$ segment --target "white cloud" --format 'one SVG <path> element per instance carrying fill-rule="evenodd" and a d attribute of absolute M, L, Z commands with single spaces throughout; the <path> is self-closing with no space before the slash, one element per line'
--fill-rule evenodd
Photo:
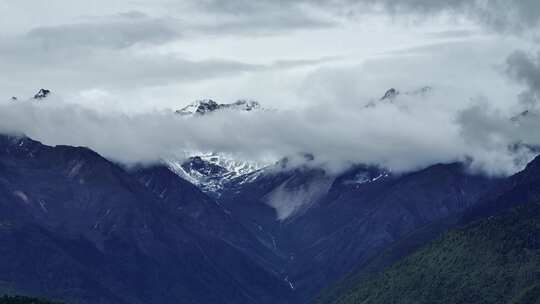
<path fill-rule="evenodd" d="M 540 139 L 529 122 L 517 125 L 512 122 L 510 113 L 502 114 L 501 110 L 485 111 L 493 106 L 477 107 L 478 102 L 455 100 L 460 96 L 444 88 L 436 88 L 426 95 L 401 94 L 392 102 L 378 100 L 380 94 L 371 99 L 349 99 L 321 106 L 323 101 L 309 105 L 301 110 L 292 110 L 252 112 L 227 112 L 193 118 L 183 118 L 169 111 L 130 115 L 98 112 L 54 99 L 43 102 L 6 102 L 0 106 L 0 132 L 20 132 L 48 144 L 65 144 L 90 147 L 105 156 L 124 163 L 151 162 L 185 151 L 218 151 L 234 154 L 241 158 L 257 159 L 310 153 L 316 155 L 313 164 L 332 170 L 341 170 L 353 163 L 377 164 L 395 171 L 414 170 L 437 162 L 472 161 L 472 168 L 493 174 L 509 174 L 521 168 L 533 155 L 527 150 L 509 150 L 512 144 L 522 142 L 533 145 L 540 144 Z M 371 100 L 376 106 L 365 107 Z"/>
<path fill-rule="evenodd" d="M 408 170 L 439 162 L 473 159 L 473 167 L 492 173 L 506 173 L 516 171 L 531 155 L 527 149 L 508 150 L 508 145 L 521 141 L 536 145 L 537 137 L 522 126 L 509 123 L 509 118 L 521 109 L 516 102 L 516 95 L 526 87 L 521 99 L 538 97 L 538 59 L 524 52 L 513 53 L 505 65 L 503 61 L 515 48 L 529 49 L 536 47 L 529 39 L 537 28 L 540 11 L 538 1 L 466 0 L 422 0 L 244 1 L 97 1 L 92 4 L 61 0 L 53 0 L 47 3 L 22 0 L 15 2 L 0 2 L 0 8 L 9 12 L 2 22 L 0 46 L 0 67 L 8 76 L 0 79 L 0 88 L 6 99 L 13 95 L 27 95 L 42 86 L 60 92 L 64 100 L 36 105 L 26 103 L 1 105 L 0 131 L 21 132 L 50 144 L 67 144 L 88 146 L 108 157 L 124 162 L 150 162 L 181 150 L 205 150 L 231 152 L 249 158 L 313 153 L 319 162 L 336 170 L 352 162 L 379 164 L 397 170 Z M 228 101 L 238 98 L 255 98 L 268 105 L 287 110 L 249 115 L 216 115 L 197 120 L 182 120 L 168 112 L 155 109 L 178 108 L 192 99 L 205 97 Z M 377 100 L 390 86 L 407 92 L 426 85 L 434 87 L 433 95 L 421 98 L 401 95 L 395 103 L 365 108 L 366 103 Z M 508 82 L 504 75 L 505 68 L 519 83 Z M 423 22 L 403 24 L 412 17 Z M 488 106 L 477 107 L 478 99 Z"/>

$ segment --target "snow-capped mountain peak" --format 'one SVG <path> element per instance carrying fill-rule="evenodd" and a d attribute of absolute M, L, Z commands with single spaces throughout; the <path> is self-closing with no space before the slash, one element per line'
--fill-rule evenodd
<path fill-rule="evenodd" d="M 204 192 L 213 196 L 219 196 L 224 184 L 234 179 L 238 179 L 247 176 L 252 176 L 253 173 L 262 169 L 270 164 L 261 163 L 252 161 L 240 160 L 230 155 L 222 153 L 193 153 L 194 156 L 190 157 L 186 160 L 170 159 L 165 161 L 169 168 L 178 175 L 188 181 L 197 186 Z"/>
<path fill-rule="evenodd" d="M 214 112 L 224 110 L 251 111 L 261 109 L 261 105 L 257 102 L 252 100 L 239 100 L 233 103 L 225 104 L 218 103 L 211 99 L 202 99 L 204 100 L 199 100 L 192 103 L 179 110 L 176 111 L 176 113 L 184 116 L 188 116 L 203 115 Z"/>
<path fill-rule="evenodd" d="M 197 115 L 195 114 L 202 115 L 217 110 L 220 106 L 218 103 L 211 99 L 206 99 L 202 100 L 198 100 L 192 103 L 181 109 L 176 111 L 177 114 L 184 115 Z"/>
<path fill-rule="evenodd" d="M 45 98 L 51 94 L 51 91 L 47 89 L 43 89 L 42 87 L 34 96 L 33 99 L 36 100 L 40 100 Z"/>
<path fill-rule="evenodd" d="M 13 102 L 26 101 L 32 102 L 33 101 L 41 101 L 49 97 L 52 93 L 52 91 L 48 89 L 40 88 L 37 93 L 35 93 L 32 97 L 28 98 L 20 98 L 16 96 L 13 96 L 9 98 L 9 101 Z"/>
<path fill-rule="evenodd" d="M 389 100 L 393 99 L 400 94 L 400 92 L 394 88 L 390 88 L 390 89 L 386 91 L 382 98 L 379 99 L 381 100 Z"/>

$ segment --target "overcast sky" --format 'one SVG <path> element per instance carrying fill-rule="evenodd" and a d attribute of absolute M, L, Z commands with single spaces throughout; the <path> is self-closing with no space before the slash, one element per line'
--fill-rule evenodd
<path fill-rule="evenodd" d="M 506 126 L 507 118 L 534 107 L 540 92 L 539 26 L 540 2 L 533 0 L 512 1 L 494 0 L 288 0 L 105 0 L 83 1 L 61 0 L 0 0 L 0 69 L 5 74 L 0 79 L 0 101 L 12 97 L 29 98 L 40 88 L 50 88 L 55 94 L 50 108 L 5 104 L 0 128 L 22 132 L 51 144 L 73 144 L 89 146 L 109 157 L 122 161 L 147 161 L 161 157 L 164 151 L 192 149 L 222 150 L 253 157 L 317 151 L 326 162 L 335 157 L 342 162 L 372 162 L 405 170 L 441 161 L 459 160 L 470 157 L 483 158 L 477 165 L 491 172 L 511 172 L 517 170 L 516 158 L 530 159 L 531 153 L 512 154 L 505 147 L 514 142 L 540 143 L 534 135 Z M 236 137 L 220 133 L 225 123 L 214 117 L 203 123 L 170 122 L 166 111 L 180 108 L 195 99 L 212 98 L 225 103 L 245 98 L 259 100 L 265 107 L 280 110 L 264 117 L 226 126 Z M 365 105 L 381 97 L 387 89 L 394 87 L 403 92 L 412 92 L 424 86 L 433 87 L 431 95 L 417 98 L 404 94 L 399 103 L 366 110 Z M 129 134 L 99 127 L 122 124 Z M 145 134 L 143 121 L 156 120 L 154 129 Z M 70 117 L 61 116 L 69 110 L 80 114 Z M 77 131 L 61 129 L 74 124 L 79 126 Z M 171 132 L 182 139 L 170 143 Z M 108 132 L 108 141 L 98 139 L 103 132 Z M 321 128 L 319 121 L 327 119 L 329 124 Z M 246 134 L 245 126 L 250 125 L 253 134 Z M 161 139 L 156 139 L 155 132 L 164 132 Z M 141 153 L 127 153 L 137 146 Z M 216 133 L 229 139 L 223 143 Z M 432 141 L 441 141 L 440 145 L 433 147 Z M 267 135 L 263 141 L 259 137 L 263 132 Z M 120 147 L 117 138 L 125 139 Z M 472 147 L 470 141 L 481 142 Z"/>

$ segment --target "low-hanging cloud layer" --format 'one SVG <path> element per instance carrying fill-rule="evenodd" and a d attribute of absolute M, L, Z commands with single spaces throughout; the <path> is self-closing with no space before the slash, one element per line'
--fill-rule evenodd
<path fill-rule="evenodd" d="M 5 102 L 0 103 L 0 132 L 27 135 L 51 145 L 62 144 L 87 146 L 110 158 L 127 164 L 152 162 L 188 151 L 218 151 L 258 160 L 310 153 L 315 155 L 315 163 L 335 171 L 354 163 L 376 164 L 397 171 L 407 171 L 440 162 L 465 161 L 474 169 L 491 174 L 509 174 L 522 168 L 535 154 L 535 146 L 539 146 L 537 105 L 540 94 L 540 61 L 535 40 L 540 22 L 540 2 L 533 0 L 514 1 L 494 0 L 261 0 L 143 1 L 97 0 L 92 5 L 61 0 L 53 0 L 46 6 L 27 0 L 12 2 L 0 0 L 0 9 L 8 12 L 0 30 L 0 68 L 9 75 L 0 81 Z M 168 110 L 181 107 L 192 98 L 216 97 L 224 101 L 245 97 L 259 99 L 268 107 L 279 110 L 250 113 L 227 112 L 196 118 L 182 118 Z M 11 95 L 23 95 L 44 86 L 59 92 L 59 96 L 39 102 L 8 102 Z M 389 87 L 396 87 L 403 92 L 393 102 L 378 100 Z M 411 94 L 423 86 L 434 87 L 428 94 Z"/>
<path fill-rule="evenodd" d="M 375 98 L 364 103 L 351 103 L 325 107 L 309 107 L 299 111 L 262 111 L 248 112 L 224 111 L 197 117 L 186 117 L 167 111 L 128 116 L 120 114 L 105 114 L 71 104 L 36 101 L 5 102 L 0 107 L 0 132 L 14 134 L 23 133 L 50 144 L 65 144 L 90 147 L 107 157 L 127 164 L 156 162 L 163 158 L 176 157 L 186 151 L 216 151 L 234 154 L 242 158 L 258 160 L 310 153 L 316 157 L 313 164 L 335 171 L 343 170 L 352 164 L 359 163 L 380 165 L 395 171 L 414 170 L 434 163 L 461 161 L 470 163 L 472 168 L 491 174 L 509 174 L 523 167 L 535 155 L 530 146 L 540 145 L 540 138 L 536 131 L 540 125 L 536 116 L 522 116 L 519 120 L 490 108 L 481 101 L 472 102 L 470 107 L 450 109 L 446 105 L 454 98 L 443 91 L 434 90 L 405 92 L 390 100 Z"/>

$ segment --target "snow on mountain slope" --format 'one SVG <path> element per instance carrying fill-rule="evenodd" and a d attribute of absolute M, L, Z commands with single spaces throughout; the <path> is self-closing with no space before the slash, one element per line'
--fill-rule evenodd
<path fill-rule="evenodd" d="M 254 177 L 250 174 L 270 165 L 254 161 L 237 159 L 235 156 L 223 153 L 205 152 L 185 152 L 186 158 L 168 159 L 165 162 L 173 172 L 197 186 L 204 192 L 215 197 L 219 197 L 224 184 L 234 179 L 240 179 L 245 176 Z M 247 112 L 259 110 L 264 110 L 258 102 L 250 100 L 239 100 L 233 103 L 219 103 L 211 99 L 202 99 L 194 102 L 175 112 L 182 117 L 197 117 L 202 118 L 203 115 L 220 111 L 234 111 Z"/>
<path fill-rule="evenodd" d="M 204 192 L 213 196 L 219 196 L 224 184 L 233 180 L 248 176 L 253 179 L 256 175 L 251 174 L 267 166 L 268 164 L 245 160 L 240 160 L 230 155 L 219 153 L 197 153 L 185 160 L 175 159 L 169 159 L 165 161 L 171 170 L 183 178 L 197 186 Z"/>
<path fill-rule="evenodd" d="M 188 116 L 203 115 L 214 112 L 223 110 L 246 111 L 260 110 L 261 106 L 258 102 L 250 100 L 239 100 L 233 103 L 227 104 L 221 104 L 211 99 L 206 99 L 202 100 L 199 100 L 192 103 L 181 109 L 175 112 L 183 116 Z"/>
<path fill-rule="evenodd" d="M 47 89 L 43 89 L 42 87 L 34 96 L 33 99 L 38 100 L 44 99 L 44 98 L 48 97 L 51 93 L 51 91 Z"/>

